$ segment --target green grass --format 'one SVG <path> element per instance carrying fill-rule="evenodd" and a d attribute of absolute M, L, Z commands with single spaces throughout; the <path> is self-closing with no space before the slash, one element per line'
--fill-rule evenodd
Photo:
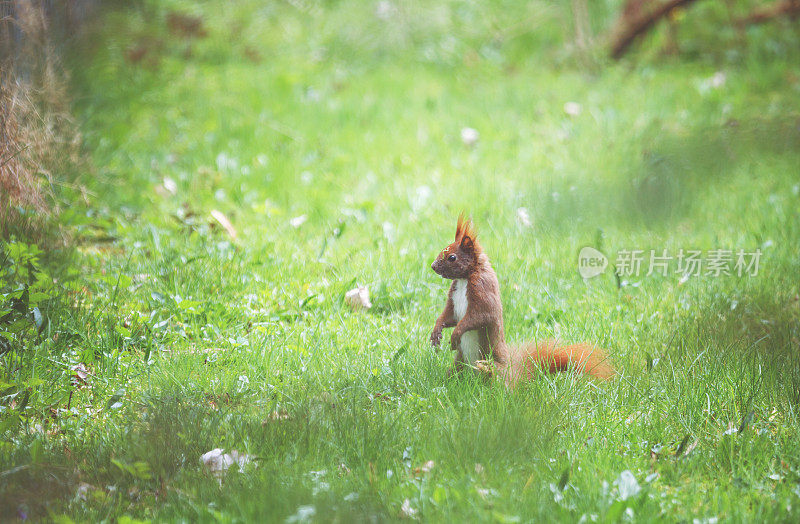
<path fill-rule="evenodd" d="M 637 57 L 626 63 L 583 66 L 570 45 L 570 9 L 539 2 L 483 7 L 455 1 L 428 9 L 406 2 L 387 22 L 359 2 L 278 4 L 167 2 L 110 10 L 74 51 L 75 110 L 94 171 L 80 180 L 91 191 L 88 208 L 77 204 L 63 214 L 78 247 L 66 255 L 3 251 L 13 263 L 25 260 L 58 278 L 58 297 L 36 302 L 47 321 L 12 338 L 16 348 L 2 355 L 0 519 L 22 511 L 37 519 L 112 520 L 284 521 L 308 505 L 320 521 L 395 520 L 405 502 L 425 521 L 796 520 L 800 503 L 800 343 L 797 239 L 800 235 L 800 80 L 793 71 L 800 47 L 790 26 L 752 29 L 749 48 L 704 53 L 704 35 L 686 39 L 691 59 Z M 607 348 L 621 376 L 603 385 L 572 375 L 544 376 L 511 392 L 472 377 L 444 378 L 452 354 L 430 349 L 427 339 L 448 287 L 429 267 L 434 256 L 450 241 L 461 209 L 471 214 L 500 280 L 508 339 L 589 340 Z M 589 244 L 614 257 L 622 249 L 762 249 L 758 276 L 696 277 L 681 284 L 680 275 L 580 279 L 576 254 Z M 250 453 L 256 462 L 218 481 L 200 465 L 200 455 L 216 447 Z M 172 8 L 202 14 L 208 37 L 189 40 L 170 35 L 164 19 Z M 342 298 L 356 283 L 370 287 L 373 309 L 354 314 Z M 615 481 L 629 469 L 642 490 L 626 499 Z M 239 234 L 233 240 L 210 217 L 213 208 L 227 215 Z M 30 280 L 26 262 L 2 273 L 3 283 Z M 474 148 L 463 145 L 459 131 L 468 125 L 481 133 Z M 73 367 L 82 362 L 90 372 L 84 383 L 75 381 Z M 608 25 L 610 11 L 595 6 L 599 28 Z M 127 50 L 147 49 L 139 63 L 125 60 Z M 708 87 L 716 71 L 725 72 L 724 86 Z M 564 113 L 569 101 L 581 103 L 579 116 Z M 176 183 L 176 195 L 163 189 L 165 176 Z M 518 209 L 527 209 L 531 226 L 520 223 Z M 429 473 L 416 470 L 432 459 Z"/>

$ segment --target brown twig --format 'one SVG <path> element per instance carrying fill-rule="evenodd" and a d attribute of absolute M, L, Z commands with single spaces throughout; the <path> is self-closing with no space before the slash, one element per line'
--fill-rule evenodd
<path fill-rule="evenodd" d="M 742 26 L 757 24 L 767 22 L 775 18 L 782 16 L 786 16 L 795 17 L 800 15 L 800 0 L 786 0 L 777 2 L 762 7 L 756 8 L 748 15 L 737 20 L 737 25 Z"/>

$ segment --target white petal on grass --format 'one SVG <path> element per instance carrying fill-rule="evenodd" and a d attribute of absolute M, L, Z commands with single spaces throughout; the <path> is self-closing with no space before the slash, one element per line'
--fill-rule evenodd
<path fill-rule="evenodd" d="M 477 488 L 477 493 L 485 500 L 492 498 L 496 498 L 499 494 L 495 489 L 489 488 Z"/>
<path fill-rule="evenodd" d="M 460 133 L 462 142 L 468 146 L 472 146 L 476 144 L 480 137 L 479 133 L 476 129 L 469 127 L 462 128 Z"/>
<path fill-rule="evenodd" d="M 409 499 L 405 499 L 401 507 L 401 517 L 415 519 L 417 515 L 417 510 L 412 507 Z"/>
<path fill-rule="evenodd" d="M 525 227 L 532 227 L 532 222 L 528 210 L 524 207 L 519 207 L 516 212 L 517 219 L 520 224 Z"/>
<path fill-rule="evenodd" d="M 375 10 L 375 16 L 379 19 L 383 20 L 387 20 L 394 16 L 397 12 L 397 8 L 390 1 L 386 0 L 382 0 L 377 3 Z"/>
<path fill-rule="evenodd" d="M 714 516 L 715 517 L 701 518 L 694 518 L 692 522 L 694 523 L 692 524 L 717 524 L 718 522 L 718 517 Z"/>
<path fill-rule="evenodd" d="M 550 483 L 549 488 L 553 496 L 555 502 L 558 503 L 562 502 L 564 498 L 564 495 L 555 483 Z"/>
<path fill-rule="evenodd" d="M 299 228 L 301 226 L 307 221 L 308 217 L 308 216 L 304 214 L 293 218 L 289 222 L 291 226 L 295 228 Z"/>
<path fill-rule="evenodd" d="M 727 80 L 727 75 L 721 71 L 717 71 L 714 75 L 709 78 L 703 79 L 697 82 L 697 88 L 701 95 L 705 95 L 714 90 L 722 88 L 725 84 Z"/>
<path fill-rule="evenodd" d="M 229 156 L 223 152 L 217 155 L 216 162 L 217 167 L 219 171 L 234 171 L 238 169 L 239 164 L 237 159 Z"/>
<path fill-rule="evenodd" d="M 270 413 L 262 422 L 262 427 L 272 422 L 278 421 L 289 420 L 293 417 L 284 409 L 280 409 Z"/>
<path fill-rule="evenodd" d="M 365 310 L 372 307 L 369 297 L 369 291 L 367 287 L 363 286 L 359 286 L 348 291 L 345 295 L 345 302 L 354 310 Z"/>
<path fill-rule="evenodd" d="M 227 217 L 219 210 L 214 209 L 210 211 L 210 214 L 216 221 L 227 233 L 232 239 L 237 239 L 237 232 L 233 225 Z"/>
<path fill-rule="evenodd" d="M 76 493 L 76 499 L 79 499 L 83 501 L 87 500 L 89 492 L 95 489 L 94 486 L 84 482 L 81 482 L 78 486 Z"/>
<path fill-rule="evenodd" d="M 164 177 L 162 184 L 166 191 L 173 195 L 177 194 L 177 184 L 172 178 L 168 177 Z"/>
<path fill-rule="evenodd" d="M 582 106 L 576 102 L 570 101 L 565 103 L 563 108 L 565 113 L 570 116 L 574 117 L 580 115 L 582 110 Z"/>
<path fill-rule="evenodd" d="M 308 522 L 312 520 L 316 513 L 315 507 L 310 505 L 303 505 L 299 506 L 295 514 L 288 517 L 285 522 L 288 523 L 295 523 Z"/>
<path fill-rule="evenodd" d="M 394 225 L 390 222 L 386 221 L 382 223 L 383 235 L 389 243 L 394 243 L 396 239 L 396 233 Z"/>
<path fill-rule="evenodd" d="M 613 484 L 619 489 L 619 500 L 626 500 L 637 495 L 641 489 L 633 473 L 629 470 L 622 471 Z"/>
<path fill-rule="evenodd" d="M 416 188 L 415 194 L 411 196 L 410 201 L 411 206 L 414 212 L 417 213 L 424 210 L 433 194 L 432 189 L 426 185 L 422 185 Z"/>

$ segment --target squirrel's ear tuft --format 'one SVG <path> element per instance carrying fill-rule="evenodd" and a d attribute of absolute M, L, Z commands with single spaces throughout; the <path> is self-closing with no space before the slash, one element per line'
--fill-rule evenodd
<path fill-rule="evenodd" d="M 475 239 L 475 234 L 473 225 L 471 219 L 465 219 L 464 213 L 461 212 L 458 218 L 455 239 L 457 241 L 461 240 L 465 236 L 469 236 Z"/>
<path fill-rule="evenodd" d="M 464 233 L 464 228 L 465 224 L 464 215 L 463 211 L 458 215 L 457 226 L 455 236 L 455 240 L 458 242 Z"/>

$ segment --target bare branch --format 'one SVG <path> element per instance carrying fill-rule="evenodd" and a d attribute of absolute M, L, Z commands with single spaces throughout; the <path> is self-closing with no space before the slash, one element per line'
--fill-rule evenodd
<path fill-rule="evenodd" d="M 662 2 L 649 2 L 645 0 L 629 0 L 624 9 L 623 14 L 619 19 L 611 37 L 611 56 L 615 59 L 621 58 L 636 39 L 636 38 L 650 30 L 659 20 L 675 9 L 690 4 L 696 0 L 669 0 Z M 655 7 L 650 8 L 653 4 Z"/>
<path fill-rule="evenodd" d="M 750 14 L 737 20 L 737 24 L 741 26 L 763 23 L 782 16 L 788 16 L 795 17 L 800 15 L 800 0 L 786 0 L 775 2 L 766 6 L 754 9 Z"/>

